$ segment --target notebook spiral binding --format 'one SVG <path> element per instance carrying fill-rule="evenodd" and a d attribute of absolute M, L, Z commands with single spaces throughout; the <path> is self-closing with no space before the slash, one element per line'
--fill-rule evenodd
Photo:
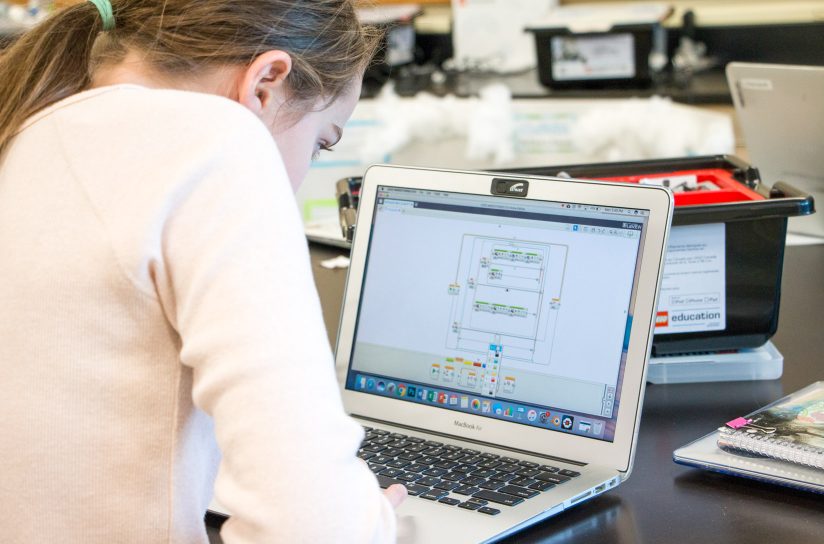
<path fill-rule="evenodd" d="M 796 443 L 772 436 L 763 431 L 754 433 L 741 430 L 734 430 L 721 426 L 718 440 L 718 444 L 721 448 L 736 450 L 803 465 L 824 470 L 824 450 L 810 445 Z"/>

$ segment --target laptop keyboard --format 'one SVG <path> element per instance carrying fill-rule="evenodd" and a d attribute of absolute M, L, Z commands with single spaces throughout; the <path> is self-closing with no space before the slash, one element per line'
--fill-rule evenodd
<path fill-rule="evenodd" d="M 512 507 L 579 476 L 579 472 L 552 466 L 457 446 L 365 426 L 366 435 L 357 455 L 367 462 L 383 489 L 397 483 L 405 485 L 409 495 L 489 515 L 501 513 L 498 505 Z"/>

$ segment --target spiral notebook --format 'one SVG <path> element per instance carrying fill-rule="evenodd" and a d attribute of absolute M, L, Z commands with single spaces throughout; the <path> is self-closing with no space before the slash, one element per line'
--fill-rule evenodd
<path fill-rule="evenodd" d="M 746 417 L 736 418 L 720 428 L 717 442 L 719 447 L 734 452 L 743 452 L 794 463 L 824 470 L 824 386 L 824 382 L 817 382 L 770 405 Z"/>
<path fill-rule="evenodd" d="M 675 451 L 673 457 L 676 463 L 817 492 L 824 493 L 824 382 L 816 382 L 748 415 L 734 419 L 715 431 Z"/>

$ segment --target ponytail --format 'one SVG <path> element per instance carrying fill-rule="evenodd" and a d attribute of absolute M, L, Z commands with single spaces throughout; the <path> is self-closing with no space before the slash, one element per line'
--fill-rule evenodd
<path fill-rule="evenodd" d="M 315 105 L 320 98 L 329 104 L 339 97 L 363 72 L 375 53 L 381 34 L 375 30 L 361 27 L 353 0 L 109 0 L 82 1 L 58 11 L 23 36 L 0 56 L 0 158 L 27 118 L 55 103 L 89 87 L 94 70 L 115 65 L 130 51 L 138 51 L 143 62 L 157 73 L 170 77 L 195 77 L 209 68 L 232 65 L 245 66 L 266 50 L 283 50 L 292 57 L 292 68 L 286 80 L 292 99 L 298 104 Z M 117 25 L 111 32 L 105 32 L 113 23 L 110 3 L 114 4 Z"/>
<path fill-rule="evenodd" d="M 31 30 L 22 35 L 14 44 L 0 54 L 0 158 L 26 119 L 55 103 L 86 88 L 90 82 L 89 65 L 94 42 L 103 25 L 101 18 L 95 6 L 86 1 L 57 12 Z"/>

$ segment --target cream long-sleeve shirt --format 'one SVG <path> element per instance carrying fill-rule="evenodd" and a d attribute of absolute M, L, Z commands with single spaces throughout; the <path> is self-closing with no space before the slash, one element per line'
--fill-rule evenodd
<path fill-rule="evenodd" d="M 234 515 L 221 531 L 226 544 L 282 542 L 380 542 L 394 539 L 395 516 L 366 465 L 354 456 L 363 432 L 343 411 L 297 208 L 277 147 L 261 122 L 237 103 L 212 95 L 128 86 L 115 86 L 78 93 L 36 115 L 26 124 L 0 162 L 0 508 L 4 521 L 0 537 L 6 543 L 206 543 L 203 516 L 213 494 Z"/>

